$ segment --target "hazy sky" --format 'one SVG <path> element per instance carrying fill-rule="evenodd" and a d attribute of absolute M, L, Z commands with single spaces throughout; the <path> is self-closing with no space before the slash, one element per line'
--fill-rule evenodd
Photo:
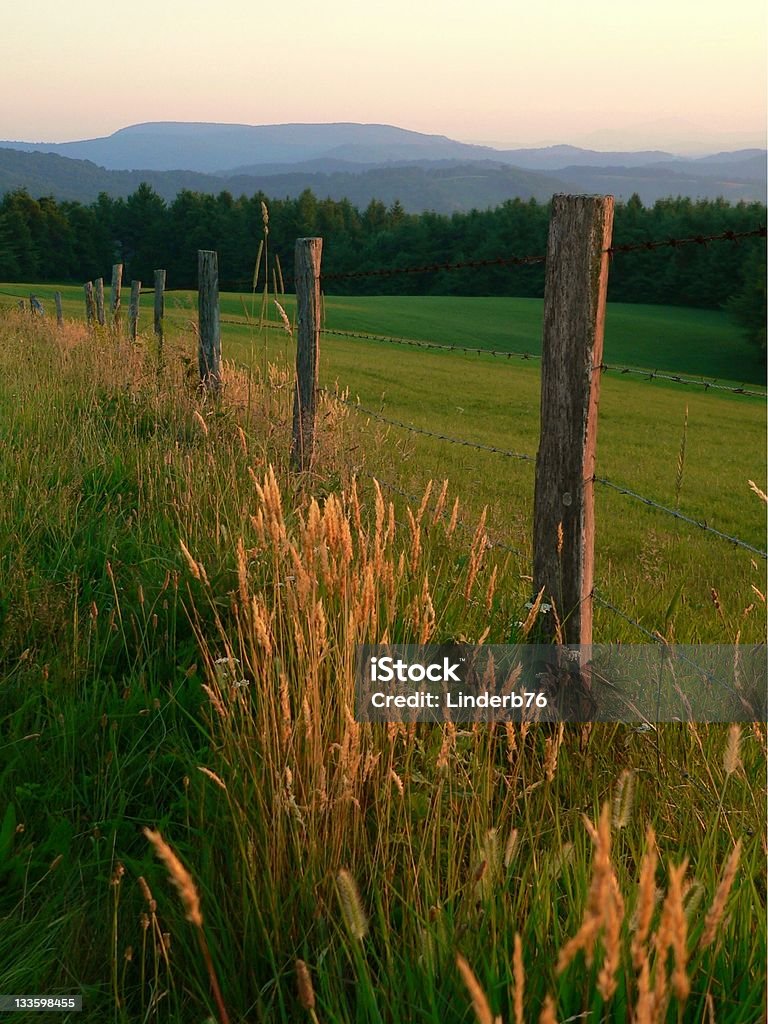
<path fill-rule="evenodd" d="M 0 139 L 59 141 L 104 135 L 132 123 L 161 119 L 261 123 L 345 121 L 376 122 L 498 145 L 568 142 L 600 148 L 655 145 L 688 150 L 711 141 L 731 147 L 760 144 L 766 133 L 766 0 L 525 0 L 439 0 L 326 0 L 297 0 L 268 4 L 245 0 L 132 0 L 116 9 L 100 0 L 28 0 L 4 5 L 0 43 Z"/>

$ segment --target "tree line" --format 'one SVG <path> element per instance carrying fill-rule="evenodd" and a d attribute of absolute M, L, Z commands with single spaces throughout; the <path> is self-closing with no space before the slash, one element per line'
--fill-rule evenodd
<path fill-rule="evenodd" d="M 260 243 L 265 243 L 260 275 L 281 269 L 287 279 L 291 272 L 295 238 L 320 234 L 324 239 L 323 268 L 327 274 L 545 253 L 550 204 L 513 199 L 493 209 L 445 215 L 433 213 L 407 214 L 398 201 L 389 206 L 374 200 L 362 211 L 346 200 L 318 199 L 309 189 L 294 199 L 269 199 L 261 193 L 237 198 L 225 191 L 215 196 L 184 190 L 169 203 L 144 183 L 126 199 L 101 195 L 90 205 L 44 197 L 35 200 L 24 189 L 7 193 L 0 202 L 0 281 L 79 282 L 107 275 L 113 262 L 123 262 L 125 278 L 152 282 L 154 268 L 167 269 L 169 288 L 196 288 L 196 251 L 201 248 L 218 251 L 222 289 L 251 290 Z M 609 277 L 609 300 L 728 309 L 758 343 L 765 347 L 765 239 L 755 238 L 736 243 L 715 243 L 614 256 Z M 762 203 L 731 204 L 723 200 L 666 199 L 646 208 L 637 195 L 616 207 L 614 233 L 615 244 L 749 230 L 766 223 L 766 208 Z M 544 278 L 542 265 L 506 266 L 333 281 L 327 291 L 338 294 L 392 294 L 542 296 Z"/>

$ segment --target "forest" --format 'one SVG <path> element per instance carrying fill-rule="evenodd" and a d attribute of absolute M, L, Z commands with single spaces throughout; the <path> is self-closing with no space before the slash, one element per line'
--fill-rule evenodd
<path fill-rule="evenodd" d="M 169 288 L 195 288 L 197 249 L 217 249 L 222 289 L 250 291 L 260 242 L 266 243 L 271 268 L 276 255 L 289 290 L 294 239 L 317 234 L 324 238 L 323 267 L 324 274 L 545 254 L 550 204 L 514 199 L 492 209 L 445 215 L 433 213 L 408 214 L 398 201 L 389 206 L 374 200 L 361 212 L 346 200 L 319 199 L 307 189 L 297 199 L 270 199 L 261 193 L 237 198 L 225 191 L 215 196 L 184 190 L 169 203 L 144 183 L 126 199 L 102 195 L 91 205 L 33 197 L 23 190 L 8 192 L 0 201 L 0 282 L 78 282 L 108 275 L 112 263 L 123 262 L 125 278 L 152 282 L 154 268 L 166 268 Z M 615 255 L 610 269 L 609 300 L 614 301 L 727 309 L 755 342 L 765 349 L 765 238 L 750 238 L 735 242 L 721 242 Z M 730 204 L 723 200 L 666 199 L 646 208 L 637 195 L 615 207 L 614 244 L 753 230 L 766 223 L 766 207 L 760 203 Z M 543 266 L 491 266 L 464 270 L 328 281 L 327 291 L 338 294 L 395 294 L 535 296 L 543 295 Z"/>

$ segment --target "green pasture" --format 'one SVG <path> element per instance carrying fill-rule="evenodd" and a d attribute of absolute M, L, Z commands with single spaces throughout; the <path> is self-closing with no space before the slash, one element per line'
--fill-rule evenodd
<path fill-rule="evenodd" d="M 540 353 L 542 303 L 541 299 L 505 298 L 411 296 L 325 297 L 325 324 L 328 329 L 388 335 L 498 351 L 536 354 Z M 736 326 L 724 312 L 688 308 L 609 303 L 606 318 L 605 361 L 609 364 L 644 368 L 753 385 L 764 386 L 766 372 L 754 347 L 744 340 Z M 262 314 L 262 295 L 221 293 L 221 317 L 258 323 Z M 196 292 L 170 290 L 166 296 L 166 318 L 171 326 L 187 328 L 189 320 L 196 316 Z M 0 286 L 0 306 L 12 305 L 15 297 L 28 299 L 31 291 L 38 296 L 52 315 L 55 285 L 4 284 Z M 66 316 L 81 318 L 85 315 L 82 287 L 61 286 Z M 151 328 L 153 293 L 143 292 L 140 328 Z M 273 325 L 279 320 L 271 299 L 266 304 L 266 317 Z M 283 304 L 290 316 L 294 308 L 293 295 L 286 295 Z M 225 323 L 225 336 L 238 337 L 234 325 Z M 122 316 L 127 317 L 128 291 L 123 289 Z"/>
<path fill-rule="evenodd" d="M 766 510 L 748 486 L 751 479 L 765 490 L 765 402 L 761 399 L 608 372 L 603 375 L 598 440 L 598 474 L 764 551 Z M 765 593 L 765 559 L 605 487 L 597 487 L 597 580 L 600 593 L 645 627 L 690 642 L 760 639 L 764 633 L 763 611 L 756 609 L 753 585 Z M 363 408 L 430 431 L 535 457 L 539 430 L 539 361 L 439 351 L 325 334 L 322 342 L 320 380 L 324 387 L 345 392 Z M 352 410 L 343 429 L 350 469 L 376 476 L 406 492 L 420 494 L 428 481 L 448 478 L 463 502 L 464 516 L 470 524 L 487 505 L 492 536 L 519 551 L 519 574 L 529 574 L 534 463 L 440 441 L 384 424 Z M 530 299 L 326 297 L 326 327 L 504 351 L 537 353 L 540 346 L 541 302 Z M 607 309 L 606 362 L 639 365 L 696 376 L 744 381 L 756 378 L 756 369 L 739 377 L 733 370 L 752 353 L 737 338 L 725 314 L 677 308 L 621 305 Z M 223 357 L 261 372 L 269 362 L 291 365 L 294 341 L 282 326 L 275 304 L 259 296 L 222 294 Z M 197 315 L 195 292 L 170 292 L 165 303 L 167 335 L 189 337 Z M 598 640 L 642 640 L 641 632 L 603 608 L 597 614 Z M 66 316 L 82 316 L 81 288 L 62 287 Z M 151 294 L 143 295 L 141 328 L 151 346 Z M 52 302 L 53 286 L 33 288 L 44 303 Z M 27 296 L 32 288 L 3 285 L 0 297 L 11 291 Z M 280 301 L 293 319 L 292 295 Z M 678 469 L 687 410 L 682 474 Z"/>

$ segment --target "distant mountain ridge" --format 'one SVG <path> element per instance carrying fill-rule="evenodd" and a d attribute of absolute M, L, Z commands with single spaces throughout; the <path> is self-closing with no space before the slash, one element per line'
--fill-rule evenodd
<path fill-rule="evenodd" d="M 389 203 L 399 199 L 408 212 L 431 210 L 442 213 L 494 206 L 512 198 L 548 200 L 555 191 L 610 193 L 622 200 L 637 192 L 646 205 L 668 196 L 766 202 L 766 151 L 755 149 L 684 159 L 662 151 L 600 152 L 567 145 L 503 151 L 385 125 L 329 124 L 248 126 L 204 123 L 156 122 L 126 127 L 105 138 L 62 143 L 0 142 L 0 194 L 22 186 L 35 195 L 90 202 L 102 191 L 114 197 L 129 195 L 144 181 L 169 201 L 183 188 L 213 194 L 226 190 L 238 195 L 262 191 L 271 198 L 294 197 L 308 187 L 320 198 L 346 199 L 363 208 L 374 198 Z"/>
<path fill-rule="evenodd" d="M 371 164 L 410 160 L 489 160 L 535 170 L 556 170 L 576 164 L 638 166 L 676 158 L 664 151 L 602 152 L 562 144 L 543 148 L 502 149 L 459 142 L 445 136 L 426 134 L 388 125 L 351 123 L 256 125 L 183 122 L 150 122 L 126 127 L 102 138 L 59 143 L 0 141 L 0 146 L 25 151 L 47 152 L 78 159 L 86 159 L 111 170 L 190 170 L 217 174 L 252 173 L 255 166 L 304 162 L 321 158 Z"/>

